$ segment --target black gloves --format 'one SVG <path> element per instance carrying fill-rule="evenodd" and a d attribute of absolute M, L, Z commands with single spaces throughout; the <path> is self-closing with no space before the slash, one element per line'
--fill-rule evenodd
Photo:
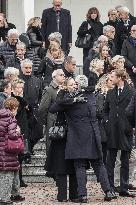
<path fill-rule="evenodd" d="M 83 94 L 80 95 L 74 98 L 74 102 L 83 102 L 81 103 L 87 102 L 87 97 L 83 97 Z"/>

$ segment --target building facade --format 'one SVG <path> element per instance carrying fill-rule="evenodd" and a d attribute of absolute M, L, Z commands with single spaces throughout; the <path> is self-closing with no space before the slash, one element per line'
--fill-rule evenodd
<path fill-rule="evenodd" d="M 82 49 L 76 48 L 74 45 L 77 35 L 77 31 L 81 23 L 85 20 L 86 16 L 86 14 L 89 8 L 94 6 L 98 8 L 100 12 L 101 16 L 101 22 L 103 23 L 107 21 L 107 13 L 110 8 L 113 8 L 118 5 L 127 6 L 130 10 L 131 14 L 136 16 L 136 0 L 84 0 L 63 0 L 63 7 L 70 10 L 71 14 L 73 31 L 73 46 L 71 50 L 70 55 L 73 55 L 77 60 L 77 64 L 82 65 Z M 19 31 L 20 33 L 25 32 L 27 25 L 28 20 L 32 17 L 37 16 L 41 17 L 43 9 L 47 8 L 52 7 L 52 0 L 0 0 L 0 5 L 1 11 L 7 12 L 6 13 L 6 14 L 8 21 L 14 23 Z"/>

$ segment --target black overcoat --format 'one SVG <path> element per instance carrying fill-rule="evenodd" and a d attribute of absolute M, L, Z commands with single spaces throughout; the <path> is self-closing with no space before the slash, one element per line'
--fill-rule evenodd
<path fill-rule="evenodd" d="M 83 96 L 87 98 L 87 102 L 83 103 L 73 103 L 73 101 L 70 103 L 66 105 L 60 103 L 59 106 L 55 103 L 50 107 L 50 111 L 52 112 L 56 112 L 57 110 L 61 109 L 65 110 L 65 113 L 68 126 L 67 140 L 66 145 L 65 155 L 65 159 L 96 159 L 100 158 L 102 154 L 101 149 L 101 141 L 100 132 L 98 126 L 98 122 L 96 116 L 96 101 L 95 96 L 92 92 L 84 91 L 86 92 L 82 92 Z M 65 95 L 64 98 L 66 97 Z"/>
<path fill-rule="evenodd" d="M 117 87 L 113 88 L 112 90 L 108 91 L 106 98 L 105 105 L 105 121 L 107 121 L 107 127 L 108 137 L 107 144 L 109 149 L 111 149 L 113 148 L 128 151 L 132 150 L 131 149 L 132 143 L 132 127 L 129 122 L 126 116 L 125 111 L 125 110 L 129 103 L 133 94 L 133 92 L 132 88 L 129 87 L 127 83 L 126 82 L 122 92 L 120 96 L 118 96 L 118 91 Z"/>
<path fill-rule="evenodd" d="M 62 40 L 61 45 L 63 50 L 66 51 L 68 50 L 68 43 L 72 43 L 72 33 L 71 18 L 70 11 L 69 11 L 65 9 L 61 9 L 60 14 L 60 28 L 59 32 L 60 32 L 62 36 Z M 49 9 L 45 9 L 42 14 L 42 30 L 43 36 L 45 40 L 45 45 L 47 48 L 48 44 L 49 46 L 48 37 L 51 33 L 59 31 L 57 29 L 56 13 L 54 9 L 55 8 L 47 8 Z"/>

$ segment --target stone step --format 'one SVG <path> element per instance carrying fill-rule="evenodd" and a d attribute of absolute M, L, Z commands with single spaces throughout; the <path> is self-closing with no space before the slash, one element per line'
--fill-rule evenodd
<path fill-rule="evenodd" d="M 31 158 L 31 164 L 39 166 L 41 166 L 45 164 L 46 157 L 45 153 L 44 155 L 36 154 L 34 155 L 32 155 Z"/>
<path fill-rule="evenodd" d="M 23 176 L 28 175 L 26 176 L 30 175 L 28 176 L 34 176 L 32 175 L 37 176 L 38 175 L 45 176 L 46 172 L 47 171 L 45 171 L 43 166 L 23 166 L 22 172 Z"/>
<path fill-rule="evenodd" d="M 39 149 L 43 150 L 47 148 L 46 147 L 45 141 L 40 141 L 34 146 L 34 150 L 41 150 Z"/>
<path fill-rule="evenodd" d="M 52 183 L 55 181 L 51 178 L 49 178 L 44 175 L 45 176 L 41 175 L 34 175 L 30 176 L 32 175 L 26 175 L 28 176 L 23 176 L 23 180 L 27 183 Z"/>

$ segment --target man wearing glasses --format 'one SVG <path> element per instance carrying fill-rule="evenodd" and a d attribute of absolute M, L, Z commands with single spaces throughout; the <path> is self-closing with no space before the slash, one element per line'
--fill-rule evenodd
<path fill-rule="evenodd" d="M 130 35 L 124 42 L 122 48 L 121 55 L 124 56 L 125 60 L 125 66 L 128 73 L 135 87 L 136 87 L 136 25 L 133 25 L 131 28 Z"/>
<path fill-rule="evenodd" d="M 62 43 L 61 41 L 62 48 L 67 56 L 72 45 L 72 33 L 71 18 L 70 11 L 62 8 L 62 0 L 53 0 L 53 6 L 54 7 L 43 10 L 42 17 L 42 30 L 43 36 L 45 40 L 45 47 L 48 49 L 49 44 L 48 37 L 51 33 L 56 32 L 57 32 L 61 33 L 62 37 Z"/>

